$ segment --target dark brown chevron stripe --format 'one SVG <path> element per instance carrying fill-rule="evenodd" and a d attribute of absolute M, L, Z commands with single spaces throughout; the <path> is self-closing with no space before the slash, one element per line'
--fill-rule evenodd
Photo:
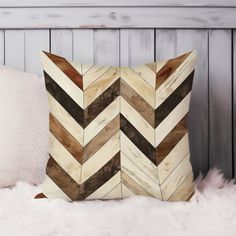
<path fill-rule="evenodd" d="M 81 127 L 85 128 L 84 125 L 84 110 L 67 94 L 44 70 L 44 74 L 46 86 L 47 91 L 53 96 L 68 113 L 78 122 Z"/>
<path fill-rule="evenodd" d="M 171 151 L 178 143 L 188 131 L 187 126 L 187 115 L 184 116 L 184 117 L 173 129 L 157 147 L 156 150 L 157 165 L 159 165 Z"/>
<path fill-rule="evenodd" d="M 96 99 L 84 110 L 84 125 L 85 127 L 88 126 L 91 121 L 98 115 L 108 106 L 120 95 L 120 80 L 118 79 L 108 88 Z"/>
<path fill-rule="evenodd" d="M 82 163 L 83 159 L 83 146 L 70 134 L 56 118 L 50 113 L 49 122 L 50 120 L 50 131 L 61 144 L 67 149 L 78 162 Z"/>
<path fill-rule="evenodd" d="M 123 133 L 136 145 L 138 149 L 142 152 L 155 164 L 156 164 L 156 151 L 154 147 L 144 138 L 142 134 L 140 134 L 138 130 L 121 114 L 120 117 L 120 128 Z"/>
<path fill-rule="evenodd" d="M 155 129 L 170 113 L 170 112 L 174 110 L 174 109 L 192 89 L 192 85 L 194 73 L 194 70 L 171 95 L 155 110 Z"/>
<path fill-rule="evenodd" d="M 164 81 L 168 79 L 176 70 L 185 60 L 191 53 L 192 52 L 189 52 L 179 57 L 172 59 L 168 60 L 165 64 L 156 75 L 156 89 L 160 87 L 162 85 Z"/>
<path fill-rule="evenodd" d="M 155 117 L 154 110 L 138 93 L 133 89 L 121 78 L 121 95 L 129 104 L 131 106 L 138 112 L 142 115 L 142 116 L 151 126 L 155 128 Z"/>
<path fill-rule="evenodd" d="M 120 115 L 118 115 L 111 121 L 87 144 L 86 145 L 84 148 L 84 153 L 83 155 L 82 162 L 84 162 L 86 161 L 91 157 L 101 148 L 120 130 Z"/>
<path fill-rule="evenodd" d="M 49 155 L 50 157 L 47 165 L 46 172 L 46 173 L 57 186 L 72 200 L 77 200 L 79 191 L 79 186 L 77 182 L 71 178 L 69 174 L 57 163 L 51 155 Z"/>
<path fill-rule="evenodd" d="M 48 53 L 44 51 L 44 52 L 48 57 L 63 73 L 71 80 L 81 89 L 83 89 L 83 82 L 82 75 L 68 62 L 65 58 L 61 57 L 58 56 L 50 53 Z"/>
<path fill-rule="evenodd" d="M 120 162 L 120 152 L 118 152 L 115 156 L 100 169 L 92 176 L 86 181 L 80 185 L 78 197 L 78 200 L 83 200 L 89 196 L 91 194 L 98 189 L 116 174 L 121 169 Z"/>

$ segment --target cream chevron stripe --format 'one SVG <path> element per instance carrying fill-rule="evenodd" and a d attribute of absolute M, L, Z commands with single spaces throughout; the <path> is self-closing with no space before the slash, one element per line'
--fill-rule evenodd
<path fill-rule="evenodd" d="M 43 66 L 45 69 L 45 70 L 49 75 L 74 101 L 82 108 L 83 108 L 84 100 L 83 91 L 66 76 L 44 53 L 41 53 L 41 55 Z"/>
<path fill-rule="evenodd" d="M 118 97 L 93 120 L 84 130 L 84 145 L 85 145 L 97 135 L 107 124 L 119 114 L 120 110 L 119 106 L 120 102 L 120 97 Z"/>
<path fill-rule="evenodd" d="M 171 196 L 168 200 L 169 201 L 186 201 L 190 199 L 194 192 L 193 175 L 192 171 L 181 184 L 177 189 Z"/>
<path fill-rule="evenodd" d="M 174 169 L 183 159 L 188 153 L 189 155 L 189 144 L 188 133 L 187 133 L 171 151 L 165 158 L 157 167 L 159 180 L 160 184 L 164 182 L 164 181 L 171 173 Z"/>
<path fill-rule="evenodd" d="M 82 73 L 83 75 L 93 67 L 95 65 L 90 64 L 86 64 L 82 63 Z"/>
<path fill-rule="evenodd" d="M 132 68 L 141 78 L 155 89 L 156 85 L 156 72 L 153 72 L 148 66 L 144 65 L 139 65 L 141 66 L 133 67 Z"/>
<path fill-rule="evenodd" d="M 164 200 L 168 200 L 175 191 L 183 182 L 186 178 L 192 171 L 192 170 L 189 158 L 191 158 L 190 157 L 189 153 L 175 168 L 173 171 L 165 181 L 160 185 L 162 194 Z"/>
<path fill-rule="evenodd" d="M 107 72 L 110 67 L 108 66 L 99 66 L 95 65 L 93 66 L 85 73 L 83 75 L 84 89 L 88 88 L 89 86 L 99 78 L 105 73 Z"/>
<path fill-rule="evenodd" d="M 158 183 L 153 180 L 142 170 L 137 167 L 134 162 L 129 159 L 122 151 L 121 154 L 121 170 L 125 173 L 132 179 L 136 182 L 147 192 L 154 197 L 159 198 L 157 199 L 162 199 L 161 194 L 160 188 Z"/>
<path fill-rule="evenodd" d="M 128 158 L 134 162 L 139 168 L 145 172 L 149 177 L 158 182 L 158 178 L 157 174 L 156 165 L 151 162 L 136 146 L 136 145 L 132 143 L 130 139 L 121 131 L 120 130 L 121 148 L 122 152 L 124 152 Z"/>
<path fill-rule="evenodd" d="M 80 184 L 84 182 L 100 169 L 103 166 L 118 152 L 120 151 L 120 135 L 119 130 L 105 145 L 101 148 L 91 157 L 82 165 L 81 177 Z"/>
<path fill-rule="evenodd" d="M 120 104 L 121 114 L 138 130 L 154 147 L 155 145 L 155 137 L 154 132 L 155 134 L 155 130 L 140 114 L 121 97 L 120 100 Z"/>
<path fill-rule="evenodd" d="M 42 190 L 47 198 L 52 199 L 60 198 L 68 201 L 71 201 L 71 199 L 56 185 L 50 177 L 46 175 L 42 189 Z"/>
<path fill-rule="evenodd" d="M 123 183 L 122 185 L 122 198 L 127 198 L 135 195 L 135 193 L 134 193 L 129 189 L 131 188 L 126 187 Z"/>
<path fill-rule="evenodd" d="M 132 88 L 148 103 L 151 107 L 155 108 L 155 89 L 153 88 L 146 82 L 142 79 L 140 79 L 140 76 L 131 69 L 129 68 L 121 68 L 121 78 Z"/>
<path fill-rule="evenodd" d="M 127 197 L 124 195 L 128 195 L 130 193 L 125 190 L 127 189 L 131 190 L 129 191 L 136 195 L 151 196 L 153 196 L 145 190 L 142 186 L 128 175 L 123 171 L 121 171 L 122 181 L 122 186 L 123 186 L 127 187 L 121 190 L 123 191 L 124 190 L 123 194 L 123 197 Z"/>
<path fill-rule="evenodd" d="M 80 183 L 81 173 L 81 164 L 72 156 L 70 152 L 66 150 L 64 146 L 50 133 L 50 147 L 49 152 L 50 154 L 53 158 L 69 175 L 78 183 Z"/>
<path fill-rule="evenodd" d="M 171 112 L 162 122 L 155 130 L 155 147 L 157 147 L 168 134 L 183 117 L 188 113 L 190 100 L 191 94 L 191 92 L 190 91 L 181 102 L 176 106 L 174 110 L 171 111 Z"/>
<path fill-rule="evenodd" d="M 104 196 L 103 199 L 118 199 L 122 198 L 122 185 L 120 182 L 118 185 L 114 187 L 111 191 Z"/>
<path fill-rule="evenodd" d="M 70 61 L 70 64 L 82 75 L 83 74 L 82 71 L 82 64 L 78 62 L 74 61 Z"/>
<path fill-rule="evenodd" d="M 105 183 L 99 188 L 86 198 L 87 200 L 94 199 L 101 199 L 105 197 L 112 189 L 120 183 L 121 183 L 121 171 L 120 171 L 116 174 L 109 180 Z"/>
<path fill-rule="evenodd" d="M 155 92 L 155 109 L 163 103 L 175 90 L 193 71 L 195 67 L 196 61 L 196 52 L 192 52 L 178 68 L 175 72 L 173 72 L 169 78 L 164 81 L 161 85 Z"/>
<path fill-rule="evenodd" d="M 90 104 L 110 86 L 112 85 L 112 83 L 119 79 L 119 73 L 118 68 L 114 67 L 113 67 L 109 69 L 102 75 L 97 79 L 88 87 L 84 90 L 84 104 L 83 108 L 85 108 Z"/>
<path fill-rule="evenodd" d="M 84 130 L 71 116 L 53 97 L 49 92 L 48 95 L 48 96 L 50 111 L 56 118 L 75 139 L 82 145 L 83 145 L 83 142 Z"/>

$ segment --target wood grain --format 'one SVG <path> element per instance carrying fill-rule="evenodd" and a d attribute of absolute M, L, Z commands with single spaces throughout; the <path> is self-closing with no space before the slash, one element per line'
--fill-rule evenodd
<path fill-rule="evenodd" d="M 232 65 L 231 30 L 211 30 L 209 36 L 209 105 L 209 120 L 210 118 L 209 127 L 209 163 L 210 167 L 216 166 L 224 171 L 226 178 L 232 178 L 232 106 Z M 221 47 L 223 41 L 225 47 Z"/>
<path fill-rule="evenodd" d="M 27 8 L 27 12 L 24 8 L 0 8 L 0 28 L 17 29 L 27 28 L 34 29 L 45 29 L 52 28 L 56 29 L 91 28 L 145 28 L 196 28 L 200 29 L 205 28 L 236 28 L 236 8 L 228 8 L 208 7 L 202 8 L 194 7 L 190 8 L 182 7 L 139 7 L 135 8 L 123 7 L 115 7 L 93 8 L 87 7 L 79 8 L 71 7 L 59 8 L 51 7 L 49 8 Z M 70 49 L 67 53 L 71 53 Z M 58 40 L 61 41 L 60 36 Z"/>

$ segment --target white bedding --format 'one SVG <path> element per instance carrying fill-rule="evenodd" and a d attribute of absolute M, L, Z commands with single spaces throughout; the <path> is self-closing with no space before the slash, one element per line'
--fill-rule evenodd
<path fill-rule="evenodd" d="M 110 235 L 121 236 L 157 235 L 164 236 L 174 235 L 189 236 L 212 236 L 232 236 L 236 235 L 236 184 L 224 182 L 222 175 L 216 170 L 210 172 L 205 180 L 196 182 L 199 190 L 189 203 L 168 203 L 145 197 L 138 196 L 123 200 L 115 201 L 103 201 L 81 202 L 68 203 L 62 200 L 54 200 L 52 201 L 44 199 L 37 200 L 33 199 L 34 195 L 39 192 L 40 187 L 36 187 L 23 183 L 19 183 L 12 189 L 0 189 L 0 236 L 16 235 L 23 236 L 38 236 L 59 235 L 63 236 L 84 235 L 106 236 Z"/>

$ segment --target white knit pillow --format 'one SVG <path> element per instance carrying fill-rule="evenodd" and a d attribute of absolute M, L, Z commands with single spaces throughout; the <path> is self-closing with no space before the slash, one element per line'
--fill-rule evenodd
<path fill-rule="evenodd" d="M 38 184 L 44 181 L 46 165 L 48 158 L 47 150 L 48 144 L 48 106 L 45 87 L 44 89 L 44 80 L 32 74 L 29 74 L 17 71 L 4 66 L 0 66 L 0 187 L 4 187 L 13 186 L 19 180 L 28 182 L 34 184 Z"/>

